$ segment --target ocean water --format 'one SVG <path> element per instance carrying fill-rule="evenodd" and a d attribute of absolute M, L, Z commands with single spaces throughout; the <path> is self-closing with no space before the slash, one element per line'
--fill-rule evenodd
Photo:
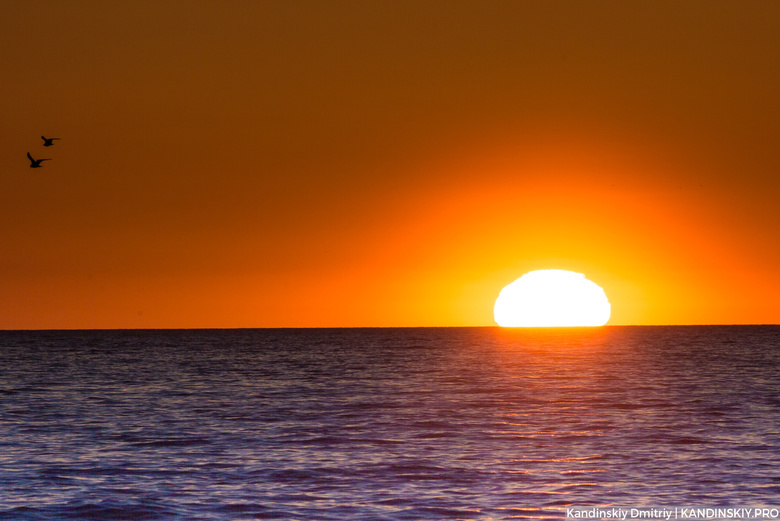
<path fill-rule="evenodd" d="M 390 520 L 562 518 L 569 506 L 651 507 L 780 506 L 780 326 L 721 326 L 715 327 L 613 327 L 549 331 L 478 328 L 95 331 L 0 332 L 0 519 L 201 520 Z"/>

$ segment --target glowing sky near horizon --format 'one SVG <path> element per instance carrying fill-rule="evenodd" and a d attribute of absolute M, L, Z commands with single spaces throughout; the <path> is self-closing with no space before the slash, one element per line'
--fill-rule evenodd
<path fill-rule="evenodd" d="M 610 324 L 780 323 L 780 216 L 776 202 L 780 193 L 780 51 L 780 5 L 769 2 L 517 2 L 513 1 L 281 2 L 134 1 L 6 2 L 0 22 L 0 60 L 3 64 L 0 166 L 0 328 L 411 326 L 493 325 L 493 302 L 502 288 L 528 271 L 555 268 L 583 273 L 603 287 L 612 305 Z M 25 153 L 53 159 L 31 170 Z M 40 135 L 63 138 L 44 150 Z"/>

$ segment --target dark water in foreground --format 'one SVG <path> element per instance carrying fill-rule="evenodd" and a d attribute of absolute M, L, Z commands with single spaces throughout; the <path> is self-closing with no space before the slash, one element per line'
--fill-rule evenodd
<path fill-rule="evenodd" d="M 563 517 L 566 505 L 655 506 L 778 506 L 780 495 L 780 326 L 735 327 L 619 327 L 551 333 L 486 328 L 424 329 L 0 332 L 0 519 L 200 519 L 401 520 Z"/>

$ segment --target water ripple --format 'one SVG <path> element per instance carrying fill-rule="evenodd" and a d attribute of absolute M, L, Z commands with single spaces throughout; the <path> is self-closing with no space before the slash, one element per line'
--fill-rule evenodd
<path fill-rule="evenodd" d="M 590 331 L 547 333 L 482 328 L 452 329 L 0 332 L 0 519 L 164 519 L 181 520 L 302 519 L 375 520 L 560 518 L 566 506 L 609 505 L 772 504 L 780 490 L 775 458 L 780 449 L 780 327 L 692 327 L 606 328 Z"/>

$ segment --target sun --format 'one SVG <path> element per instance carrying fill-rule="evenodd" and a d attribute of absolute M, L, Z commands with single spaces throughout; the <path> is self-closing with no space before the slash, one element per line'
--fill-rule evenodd
<path fill-rule="evenodd" d="M 611 306 L 603 289 L 580 273 L 555 269 L 530 271 L 502 289 L 495 303 L 494 310 L 494 317 L 497 324 L 504 327 L 563 327 L 602 326 L 610 319 Z"/>

